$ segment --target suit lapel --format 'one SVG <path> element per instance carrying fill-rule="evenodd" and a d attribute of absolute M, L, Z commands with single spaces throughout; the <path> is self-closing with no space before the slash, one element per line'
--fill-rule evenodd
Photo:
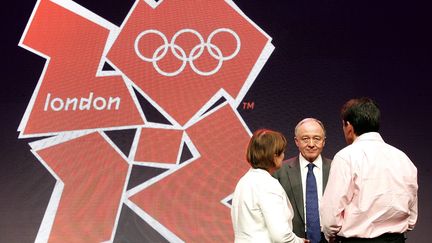
<path fill-rule="evenodd" d="M 288 171 L 287 169 L 288 176 L 291 186 L 292 191 L 294 196 L 294 201 L 295 199 L 297 209 L 300 215 L 303 222 L 305 222 L 304 215 L 304 209 L 303 192 L 301 176 L 299 160 L 298 156 L 294 162 L 294 163 L 290 164 Z"/>

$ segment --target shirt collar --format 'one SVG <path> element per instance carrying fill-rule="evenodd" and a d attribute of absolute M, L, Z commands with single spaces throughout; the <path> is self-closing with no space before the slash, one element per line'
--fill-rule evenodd
<path fill-rule="evenodd" d="M 377 141 L 384 142 L 384 141 L 381 136 L 378 132 L 369 132 L 361 135 L 356 138 L 353 143 L 359 142 L 362 141 Z"/>
<path fill-rule="evenodd" d="M 299 159 L 299 160 L 301 168 L 303 168 L 307 167 L 307 166 L 310 162 L 305 159 L 300 152 Z M 312 163 L 318 168 L 322 168 L 322 158 L 320 154 Z"/>
<path fill-rule="evenodd" d="M 251 172 L 263 174 L 269 174 L 269 172 L 263 169 L 259 168 L 254 168 L 252 167 L 248 170 Z"/>

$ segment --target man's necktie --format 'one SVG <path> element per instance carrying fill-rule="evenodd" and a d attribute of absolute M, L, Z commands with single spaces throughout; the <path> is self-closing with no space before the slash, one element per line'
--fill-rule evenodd
<path fill-rule="evenodd" d="M 312 243 L 316 243 L 320 242 L 321 235 L 320 224 L 319 212 L 318 203 L 318 198 L 316 181 L 315 177 L 313 173 L 313 169 L 315 165 L 312 163 L 308 163 L 308 171 L 306 181 L 306 215 L 307 237 Z"/>

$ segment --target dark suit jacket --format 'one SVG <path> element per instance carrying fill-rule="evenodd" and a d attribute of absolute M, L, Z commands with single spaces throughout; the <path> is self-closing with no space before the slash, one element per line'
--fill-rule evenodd
<path fill-rule="evenodd" d="M 300 237 L 305 238 L 305 226 L 304 205 L 303 196 L 302 181 L 301 177 L 299 157 L 297 156 L 284 161 L 283 162 L 281 168 L 274 173 L 273 175 L 280 183 L 286 192 L 294 211 L 293 226 L 293 231 L 296 235 Z M 326 158 L 322 157 L 323 165 L 323 189 L 325 189 L 328 179 L 329 172 L 331 163 L 331 160 Z"/>

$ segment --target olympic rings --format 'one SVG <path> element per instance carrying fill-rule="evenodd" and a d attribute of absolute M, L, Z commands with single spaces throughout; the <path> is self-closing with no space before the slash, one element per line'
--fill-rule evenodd
<path fill-rule="evenodd" d="M 151 62 L 158 73 L 162 75 L 171 77 L 180 74 L 185 68 L 188 62 L 194 72 L 202 76 L 211 76 L 218 72 L 222 66 L 223 62 L 234 58 L 240 50 L 241 43 L 238 35 L 233 30 L 226 28 L 220 28 L 213 31 L 208 37 L 206 42 L 199 32 L 193 29 L 184 29 L 177 31 L 169 42 L 166 36 L 160 31 L 152 29 L 141 32 L 135 40 L 134 45 L 135 52 L 139 58 L 146 62 Z M 236 48 L 233 53 L 225 57 L 220 49 L 220 48 L 211 42 L 215 35 L 222 32 L 226 32 L 232 35 L 236 41 Z M 143 37 L 150 34 L 154 34 L 162 38 L 163 44 L 154 50 L 152 57 L 147 57 L 143 55 L 139 49 L 139 43 Z M 211 57 L 212 57 L 218 61 L 217 66 L 212 70 L 207 72 L 199 70 L 194 63 L 203 53 L 206 48 L 207 50 Z M 159 67 L 158 62 L 165 57 L 168 52 L 169 49 L 176 58 L 182 62 L 181 66 L 174 72 L 165 72 Z M 197 45 L 192 48 L 188 55 L 183 48 L 176 44 L 176 38 L 185 33 L 190 33 L 196 36 L 199 41 Z"/>

